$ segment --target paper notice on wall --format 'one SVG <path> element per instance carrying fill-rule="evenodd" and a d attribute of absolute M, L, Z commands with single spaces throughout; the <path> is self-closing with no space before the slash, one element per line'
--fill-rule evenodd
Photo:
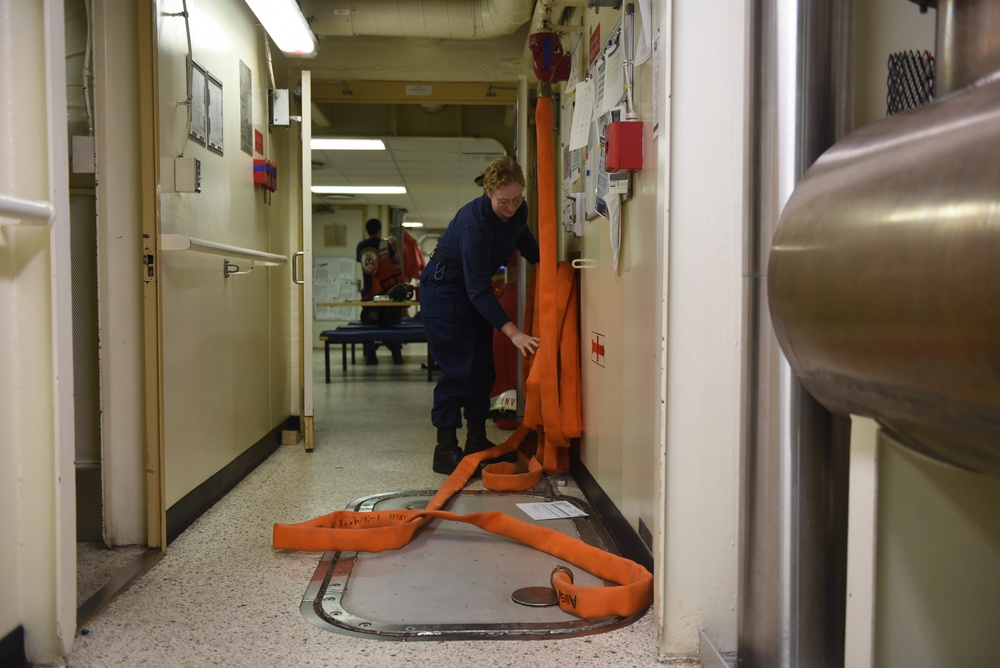
<path fill-rule="evenodd" d="M 610 194 L 606 197 L 607 211 L 607 217 L 609 221 L 610 237 L 614 275 L 619 275 L 619 261 L 621 234 L 621 224 L 620 195 L 616 194 Z"/>
<path fill-rule="evenodd" d="M 652 104 L 652 135 L 655 140 L 658 137 L 660 124 L 660 112 L 659 101 L 660 87 L 659 80 L 661 64 L 660 43 L 659 36 L 657 33 L 657 37 L 653 40 L 653 57 L 652 68 L 653 72 L 652 83 L 652 92 L 651 96 Z"/>
<path fill-rule="evenodd" d="M 569 148 L 571 151 L 586 147 L 589 137 L 591 121 L 594 109 L 594 84 L 588 80 L 579 83 L 576 88 L 575 95 L 575 101 Z"/>
<path fill-rule="evenodd" d="M 606 65 L 604 69 L 605 75 L 603 80 L 604 90 L 602 97 L 602 107 L 599 111 L 600 114 L 605 114 L 618 104 L 624 95 L 625 87 L 623 64 L 624 49 L 618 47 L 606 55 Z"/>
<path fill-rule="evenodd" d="M 580 509 L 569 501 L 555 501 L 544 503 L 520 503 L 516 504 L 521 510 L 528 514 L 531 519 L 538 520 L 567 519 L 575 517 L 582 517 L 588 514 Z"/>
<path fill-rule="evenodd" d="M 355 278 L 356 267 L 355 269 L 356 261 L 352 258 L 340 258 L 339 265 L 339 272 L 338 276 L 340 279 L 344 279 L 348 281 L 353 281 Z"/>
<path fill-rule="evenodd" d="M 635 49 L 634 64 L 637 66 L 643 63 L 650 57 L 652 50 L 652 44 L 651 21 L 652 21 L 650 0 L 639 0 L 639 10 L 641 21 L 641 28 Z"/>

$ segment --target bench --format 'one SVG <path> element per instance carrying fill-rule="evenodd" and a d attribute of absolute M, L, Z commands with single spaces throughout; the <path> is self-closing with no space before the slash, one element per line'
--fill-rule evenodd
<path fill-rule="evenodd" d="M 324 344 L 326 383 L 330 383 L 330 344 L 342 344 L 342 370 L 347 371 L 347 345 L 351 345 L 352 365 L 355 361 L 355 352 L 354 345 L 360 343 L 426 343 L 426 337 L 423 327 L 418 324 L 407 324 L 383 328 L 375 327 L 358 326 L 352 323 L 334 329 L 321 332 L 320 337 Z M 432 379 L 433 363 L 428 349 L 427 362 L 427 379 L 429 383 Z"/>

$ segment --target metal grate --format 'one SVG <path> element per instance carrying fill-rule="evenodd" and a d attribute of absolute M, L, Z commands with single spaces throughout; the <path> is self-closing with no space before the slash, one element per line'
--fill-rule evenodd
<path fill-rule="evenodd" d="M 890 54 L 888 61 L 887 100 L 887 117 L 925 104 L 934 98 L 935 88 L 934 84 L 935 66 L 934 56 L 928 50 L 922 53 L 909 51 Z"/>

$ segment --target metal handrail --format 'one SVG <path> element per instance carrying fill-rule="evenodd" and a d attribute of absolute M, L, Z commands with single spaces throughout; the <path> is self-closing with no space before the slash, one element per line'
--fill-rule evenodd
<path fill-rule="evenodd" d="M 218 255 L 233 258 L 247 259 L 265 266 L 276 266 L 288 263 L 287 256 L 230 245 L 197 238 L 182 234 L 160 234 L 160 251 L 184 251 L 188 250 Z"/>
<path fill-rule="evenodd" d="M 23 199 L 8 195 L 0 195 L 0 225 L 17 225 L 22 223 L 39 225 L 51 223 L 55 216 L 55 207 L 49 202 Z"/>

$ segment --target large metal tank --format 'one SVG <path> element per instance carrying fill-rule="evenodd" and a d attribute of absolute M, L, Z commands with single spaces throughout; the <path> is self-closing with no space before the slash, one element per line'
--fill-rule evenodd
<path fill-rule="evenodd" d="M 1000 475 L 1000 0 L 942 0 L 916 3 L 937 8 L 938 98 L 923 108 L 886 119 L 848 135 L 820 157 L 803 178 L 788 201 L 772 243 L 768 272 L 770 312 L 779 342 L 801 383 L 830 411 L 871 416 L 903 442 L 926 455 L 974 471 Z"/>

